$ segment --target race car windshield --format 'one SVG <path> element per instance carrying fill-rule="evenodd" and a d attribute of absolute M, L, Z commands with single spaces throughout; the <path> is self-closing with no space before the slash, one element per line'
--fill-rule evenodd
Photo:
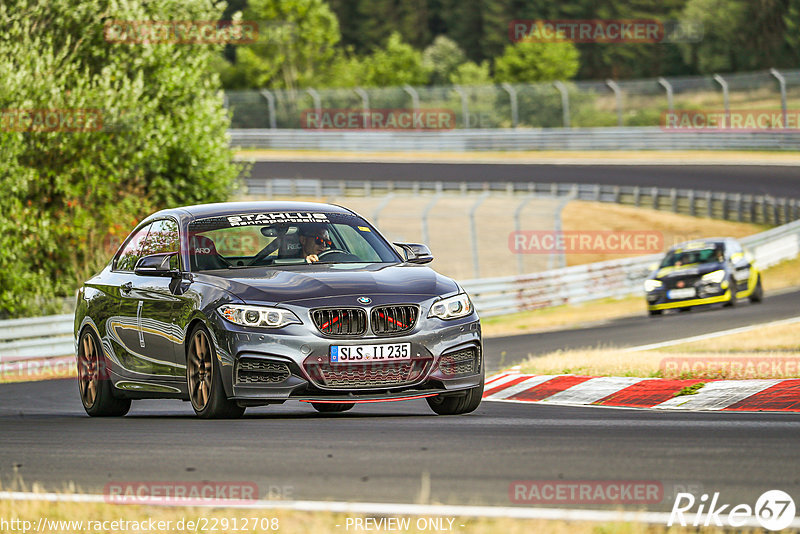
<path fill-rule="evenodd" d="M 711 247 L 709 248 L 686 250 L 678 250 L 669 252 L 661 263 L 660 267 L 665 267 L 684 266 L 692 264 L 714 263 L 722 261 L 723 255 L 721 249 Z"/>
<path fill-rule="evenodd" d="M 200 219 L 189 224 L 189 252 L 192 271 L 200 271 L 257 266 L 280 266 L 303 265 L 310 263 L 396 263 L 401 261 L 395 251 L 380 238 L 366 222 L 355 216 L 344 214 L 289 212 L 270 212 Z"/>

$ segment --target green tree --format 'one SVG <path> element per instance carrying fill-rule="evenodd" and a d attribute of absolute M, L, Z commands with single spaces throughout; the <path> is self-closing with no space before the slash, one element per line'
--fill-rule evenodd
<path fill-rule="evenodd" d="M 427 83 L 427 74 L 423 65 L 422 54 L 411 46 L 403 41 L 401 35 L 397 32 L 393 32 L 389 37 L 385 47 L 377 50 L 369 56 L 363 59 L 361 63 L 363 64 L 362 85 L 369 86 L 399 86 L 404 84 L 421 85 Z"/>
<path fill-rule="evenodd" d="M 507 46 L 502 56 L 495 60 L 495 79 L 499 82 L 508 82 L 512 83 L 563 80 L 572 78 L 578 70 L 579 64 L 579 53 L 572 43 L 566 42 L 549 43 L 533 42 L 520 42 L 513 45 Z"/>
<path fill-rule="evenodd" d="M 466 58 L 463 52 L 454 41 L 444 36 L 438 36 L 423 52 L 423 66 L 428 71 L 430 83 L 434 85 L 442 85 L 448 83 L 450 77 L 461 64 L 465 62 Z"/>
<path fill-rule="evenodd" d="M 256 88 L 271 87 L 293 89 L 315 86 L 328 77 L 332 62 L 336 58 L 341 37 L 337 18 L 324 0 L 250 0 L 242 18 L 259 22 L 260 30 L 257 42 L 237 48 L 235 65 L 217 64 L 217 70 L 222 75 L 226 88 L 238 88 L 243 87 Z"/>
<path fill-rule="evenodd" d="M 12 0 L 0 4 L 0 80 L 0 110 L 26 110 L 34 116 L 42 116 L 38 110 L 51 110 L 66 117 L 82 115 L 96 119 L 76 131 L 48 130 L 40 125 L 14 122 L 14 113 L 5 113 L 0 131 L 0 203 L 0 316 L 48 312 L 46 303 L 56 296 L 73 296 L 78 285 L 106 262 L 120 240 L 141 217 L 161 207 L 226 200 L 240 170 L 233 163 L 227 135 L 230 120 L 223 106 L 217 77 L 209 72 L 209 64 L 221 46 L 174 44 L 116 44 L 104 40 L 104 21 L 216 20 L 221 12 L 210 0 L 187 3 L 165 0 L 144 3 L 132 0 Z"/>
<path fill-rule="evenodd" d="M 457 85 L 488 85 L 492 83 L 492 80 L 488 61 L 484 61 L 479 64 L 469 61 L 458 66 L 450 75 L 448 80 L 450 84 Z"/>

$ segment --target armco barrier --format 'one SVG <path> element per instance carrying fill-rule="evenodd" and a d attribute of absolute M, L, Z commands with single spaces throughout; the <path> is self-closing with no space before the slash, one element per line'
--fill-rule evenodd
<path fill-rule="evenodd" d="M 661 258 L 660 254 L 602 262 L 545 271 L 528 275 L 478 279 L 463 281 L 462 285 L 471 296 L 479 313 L 485 317 L 569 303 L 576 303 L 610 297 L 620 297 L 643 292 L 642 285 L 652 263 Z M 0 364 L 12 361 L 69 355 L 74 351 L 72 314 L 0 321 Z M 760 269 L 800 256 L 800 220 L 742 239 L 742 243 L 752 252 Z"/>
<path fill-rule="evenodd" d="M 488 181 L 483 182 L 362 180 L 326 180 L 310 178 L 247 178 L 246 183 L 246 194 L 255 197 L 315 197 L 321 199 L 354 196 L 360 197 L 383 196 L 390 194 L 481 194 L 485 193 L 513 195 L 521 197 L 542 196 L 568 196 L 572 199 L 622 204 L 696 216 L 702 216 L 733 221 L 777 225 L 800 219 L 800 200 L 792 198 L 686 189 L 592 184 Z"/>
<path fill-rule="evenodd" d="M 262 149 L 348 151 L 358 152 L 373 151 L 456 151 L 603 150 L 738 150 L 800 150 L 800 131 L 710 132 L 669 132 L 657 127 L 599 127 L 591 128 L 501 129 L 472 129 L 430 132 L 404 131 L 321 131 L 294 129 L 229 129 L 231 147 Z"/>

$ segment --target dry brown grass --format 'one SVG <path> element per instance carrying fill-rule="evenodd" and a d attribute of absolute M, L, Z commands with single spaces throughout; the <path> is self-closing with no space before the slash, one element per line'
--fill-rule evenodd
<path fill-rule="evenodd" d="M 42 517 L 52 521 L 82 521 L 84 528 L 42 529 L 42 534 L 59 532 L 80 533 L 106 533 L 153 532 L 190 533 L 196 531 L 187 527 L 187 522 L 204 518 L 208 529 L 216 527 L 214 531 L 220 534 L 250 532 L 278 532 L 292 534 L 323 534 L 359 531 L 352 526 L 346 528 L 347 520 L 368 517 L 362 514 L 351 514 L 281 510 L 258 510 L 211 508 L 173 508 L 124 505 L 69 503 L 51 503 L 36 501 L 18 501 L 0 500 L 0 518 L 6 521 L 13 519 L 30 522 L 32 533 Z M 553 534 L 646 534 L 696 532 L 696 529 L 680 528 L 634 523 L 612 523 L 552 521 L 544 520 L 521 520 L 505 518 L 476 518 L 454 517 L 453 531 L 462 534 L 528 534 L 534 532 Z M 242 530 L 246 517 L 250 521 L 277 518 L 278 530 Z M 90 528 L 89 522 L 106 522 L 107 527 L 113 526 L 110 521 L 140 522 L 140 528 L 136 529 L 129 523 L 127 528 Z M 415 523 L 421 516 L 407 516 L 411 518 L 409 533 L 431 533 L 439 530 L 418 530 Z M 22 530 L 12 528 L 10 523 L 0 527 L 0 533 L 17 534 Z M 161 528 L 168 525 L 172 527 L 150 530 L 147 521 L 164 521 Z M 723 532 L 723 529 L 704 529 L 703 532 Z M 175 528 L 180 520 L 184 521 L 183 528 Z M 388 516 L 376 515 L 375 519 Z"/>
<path fill-rule="evenodd" d="M 800 356 L 800 323 L 768 326 L 745 332 L 666 347 L 657 350 L 664 352 L 670 352 L 677 351 L 690 353 L 701 352 L 736 352 L 759 351 L 796 351 L 795 357 Z"/>
<path fill-rule="evenodd" d="M 567 204 L 562 212 L 562 225 L 564 230 L 577 231 L 629 231 L 642 230 L 660 232 L 663 236 L 664 249 L 680 242 L 706 237 L 725 236 L 740 238 L 763 231 L 764 227 L 758 225 L 695 217 L 663 211 L 614 204 L 580 201 L 574 201 Z M 567 254 L 567 265 L 575 265 L 622 258 L 619 254 L 597 252 L 589 254 Z"/>

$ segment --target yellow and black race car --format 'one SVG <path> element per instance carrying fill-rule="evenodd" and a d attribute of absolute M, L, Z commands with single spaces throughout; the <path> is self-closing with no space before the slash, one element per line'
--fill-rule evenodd
<path fill-rule="evenodd" d="M 743 249 L 739 242 L 732 238 L 709 238 L 679 244 L 671 248 L 657 267 L 653 270 L 644 284 L 649 315 L 659 315 L 665 310 L 673 309 L 684 310 L 697 306 L 721 303 L 725 306 L 734 306 L 738 299 L 747 298 L 755 304 L 763 299 L 761 275 L 751 255 Z"/>

